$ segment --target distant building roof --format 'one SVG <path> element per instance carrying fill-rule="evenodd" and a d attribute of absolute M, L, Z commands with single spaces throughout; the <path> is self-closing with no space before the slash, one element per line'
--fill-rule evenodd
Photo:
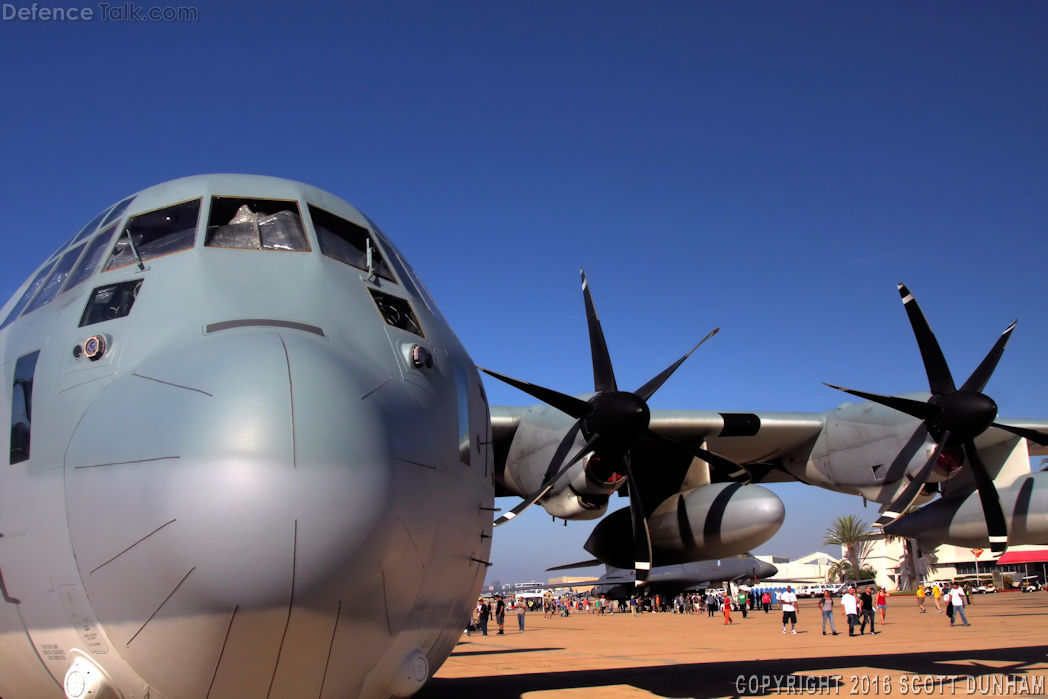
<path fill-rule="evenodd" d="M 997 560 L 997 565 L 1008 565 L 1038 562 L 1048 562 L 1048 549 L 1037 549 L 1033 550 L 1009 550 Z"/>

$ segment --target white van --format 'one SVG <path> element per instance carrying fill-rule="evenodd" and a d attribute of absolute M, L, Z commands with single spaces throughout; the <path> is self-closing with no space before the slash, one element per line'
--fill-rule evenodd
<path fill-rule="evenodd" d="M 811 584 L 798 588 L 796 595 L 799 597 L 808 598 L 815 598 L 822 597 L 824 590 L 829 589 L 826 585 L 820 584 Z"/>

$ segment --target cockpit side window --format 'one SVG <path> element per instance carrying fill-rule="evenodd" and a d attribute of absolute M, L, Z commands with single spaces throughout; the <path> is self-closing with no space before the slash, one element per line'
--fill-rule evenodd
<path fill-rule="evenodd" d="M 136 194 L 121 201 L 114 206 L 104 220 L 99 226 L 103 228 L 112 223 L 120 219 L 131 203 L 134 199 Z"/>
<path fill-rule="evenodd" d="M 379 249 L 374 243 L 367 229 L 310 204 L 308 208 L 323 254 L 336 260 L 363 270 L 368 271 L 368 249 L 371 253 L 372 269 L 376 275 L 389 281 L 396 282 Z"/>
<path fill-rule="evenodd" d="M 81 229 L 70 242 L 70 244 L 77 242 L 86 238 L 95 231 L 101 221 L 112 208 L 106 208 Z"/>
<path fill-rule="evenodd" d="M 39 350 L 19 358 L 16 363 L 12 389 L 10 450 L 10 464 L 19 463 L 30 459 L 30 444 L 32 405 L 32 394 L 36 363 L 39 355 Z"/>
<path fill-rule="evenodd" d="M 24 313 L 29 313 L 49 303 L 58 293 L 85 246 L 81 245 L 66 252 L 55 265 L 52 272 L 42 286 L 40 290 L 26 307 Z"/>
<path fill-rule="evenodd" d="M 113 224 L 97 236 L 87 245 L 87 249 L 74 270 L 69 276 L 61 293 L 68 291 L 81 283 L 91 276 L 97 268 L 103 255 L 107 250 L 109 241 L 115 228 L 115 224 Z"/>
<path fill-rule="evenodd" d="M 15 320 L 40 288 L 56 263 L 51 263 L 46 265 L 40 270 L 27 287 L 23 294 L 0 326 L 0 330 L 6 327 Z"/>
<path fill-rule="evenodd" d="M 201 200 L 196 199 L 133 216 L 127 222 L 122 233 L 115 242 L 114 248 L 104 269 L 108 271 L 137 262 L 135 249 L 142 260 L 150 259 L 192 248 L 199 215 Z M 129 237 L 134 243 L 134 250 L 129 243 Z"/>
<path fill-rule="evenodd" d="M 212 199 L 205 243 L 206 247 L 293 251 L 309 251 L 310 248 L 303 229 L 299 207 L 297 201 L 289 201 L 216 196 Z"/>

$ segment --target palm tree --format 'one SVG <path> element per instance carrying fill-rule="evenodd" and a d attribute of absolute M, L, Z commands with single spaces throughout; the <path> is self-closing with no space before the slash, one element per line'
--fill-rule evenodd
<path fill-rule="evenodd" d="M 867 555 L 872 544 L 869 538 L 873 533 L 865 522 L 860 521 L 853 515 L 845 515 L 835 519 L 826 531 L 823 540 L 823 545 L 841 545 L 844 549 L 844 557 L 830 569 L 830 577 L 842 578 L 849 577 L 855 578 L 859 577 L 862 561 Z"/>

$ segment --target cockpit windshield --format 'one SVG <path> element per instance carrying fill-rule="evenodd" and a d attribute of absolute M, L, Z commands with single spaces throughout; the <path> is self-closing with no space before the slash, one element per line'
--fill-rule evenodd
<path fill-rule="evenodd" d="M 371 235 L 367 229 L 310 204 L 308 207 L 321 249 L 324 255 L 368 272 L 368 258 L 369 252 L 371 257 L 371 269 L 378 276 L 389 281 L 395 280 L 378 247 L 373 244 Z"/>
<path fill-rule="evenodd" d="M 194 241 L 201 202 L 200 198 L 131 217 L 115 243 L 113 251 L 105 267 L 106 271 L 134 263 L 140 258 L 145 260 L 191 248 Z M 129 242 L 129 238 L 134 242 L 133 248 Z"/>
<path fill-rule="evenodd" d="M 306 251 L 310 249 L 305 235 L 297 202 L 287 201 L 215 196 L 212 200 L 205 243 L 208 247 L 293 251 Z"/>

